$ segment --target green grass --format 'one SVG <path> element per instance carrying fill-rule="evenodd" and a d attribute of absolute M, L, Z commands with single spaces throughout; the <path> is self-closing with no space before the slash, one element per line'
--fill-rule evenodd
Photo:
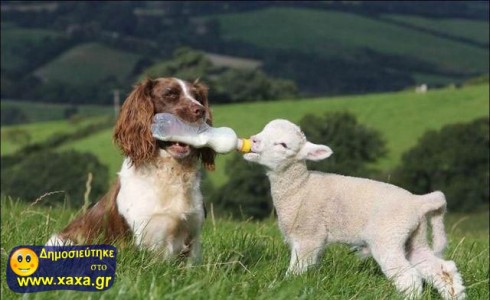
<path fill-rule="evenodd" d="M 292 100 L 224 105 L 216 105 L 212 107 L 215 127 L 227 126 L 233 128 L 239 136 L 247 137 L 260 131 L 266 123 L 275 118 L 284 118 L 298 123 L 306 113 L 322 114 L 331 111 L 349 111 L 355 114 L 361 123 L 380 131 L 387 143 L 388 154 L 376 164 L 377 168 L 387 171 L 396 166 L 399 162 L 402 153 L 415 145 L 420 137 L 429 129 L 439 129 L 446 124 L 469 121 L 479 117 L 488 115 L 489 105 L 489 88 L 487 84 L 459 89 L 452 89 L 432 90 L 425 94 L 416 94 L 412 91 L 358 96 L 348 96 L 316 99 Z M 119 169 L 122 158 L 115 149 L 112 143 L 111 130 L 106 130 L 88 138 L 79 140 L 74 144 L 68 144 L 63 148 L 80 150 L 103 149 L 104 154 L 93 151 L 105 164 L 110 165 L 110 173 L 114 176 Z M 209 177 L 215 185 L 222 185 L 228 179 L 224 173 L 224 167 L 231 154 L 225 154 L 217 156 L 217 169 Z"/>
<path fill-rule="evenodd" d="M 8 136 L 9 132 L 19 130 L 27 132 L 30 136 L 30 143 L 39 142 L 54 134 L 73 132 L 87 125 L 100 119 L 100 117 L 107 116 L 113 114 L 113 108 L 109 106 L 85 105 L 81 105 L 77 106 L 78 110 L 77 116 L 72 120 L 66 120 L 64 115 L 65 109 L 71 106 L 64 104 L 54 104 L 20 101 L 2 100 L 1 105 L 2 109 L 13 107 L 20 109 L 26 116 L 29 123 L 27 124 L 11 126 L 2 126 L 1 131 L 2 136 L 1 151 L 2 155 L 12 153 L 24 145 L 13 142 Z"/>
<path fill-rule="evenodd" d="M 1 128 L 1 155 L 7 155 L 13 153 L 25 145 L 21 144 L 15 143 L 10 139 L 8 138 L 9 132 L 21 130 L 27 132 L 31 138 L 29 143 L 33 143 L 42 141 L 53 135 L 58 134 L 71 133 L 86 126 L 87 125 L 99 121 L 102 117 L 91 117 L 93 118 L 82 119 L 77 122 L 71 122 L 66 120 L 32 123 L 23 125 L 9 126 L 5 126 Z"/>
<path fill-rule="evenodd" d="M 247 137 L 260 131 L 268 121 L 277 118 L 285 118 L 297 123 L 307 113 L 312 113 L 320 115 L 330 111 L 349 111 L 355 114 L 361 123 L 380 131 L 387 144 L 388 154 L 375 165 L 380 169 L 388 171 L 398 164 L 403 153 L 415 145 L 420 137 L 429 129 L 439 129 L 446 124 L 469 121 L 480 116 L 488 116 L 489 105 L 488 84 L 461 89 L 453 89 L 433 90 L 425 94 L 416 94 L 411 91 L 406 92 L 314 99 L 298 101 L 286 101 L 216 106 L 213 111 L 216 126 L 231 126 L 241 136 Z M 218 169 L 210 177 L 217 185 L 227 180 L 224 174 L 224 161 L 229 155 L 221 155 L 218 159 Z"/>
<path fill-rule="evenodd" d="M 316 53 L 326 57 L 336 56 L 346 58 L 353 55 L 358 51 L 367 48 L 386 54 L 392 54 L 414 58 L 436 65 L 447 71 L 454 70 L 473 72 L 487 72 L 489 63 L 488 50 L 482 49 L 404 27 L 353 14 L 334 11 L 323 11 L 293 8 L 270 8 L 243 13 L 225 15 L 216 17 L 221 25 L 223 39 L 246 42 L 261 47 L 272 49 L 290 49 Z M 461 25 L 470 25 L 456 22 L 454 26 Z M 471 31 L 472 26 L 463 31 Z M 480 26 L 478 32 L 482 32 Z"/>
<path fill-rule="evenodd" d="M 467 122 L 481 116 L 488 116 L 489 106 L 489 85 L 479 85 L 458 89 L 429 90 L 427 94 L 416 94 L 412 91 L 356 96 L 349 96 L 315 99 L 250 103 L 227 105 L 216 105 L 212 107 L 216 127 L 226 126 L 234 129 L 239 136 L 247 137 L 260 131 L 266 123 L 275 118 L 284 118 L 298 123 L 305 114 L 312 113 L 320 115 L 330 111 L 349 111 L 355 114 L 361 123 L 380 131 L 387 143 L 388 154 L 375 165 L 379 169 L 387 171 L 394 167 L 399 163 L 402 153 L 414 146 L 422 135 L 429 129 L 438 129 L 447 124 L 461 122 Z M 110 175 L 115 177 L 122 161 L 122 157 L 112 143 L 112 129 L 108 129 L 70 144 L 65 145 L 61 149 L 73 149 L 92 152 L 105 164 L 109 166 Z M 223 185 L 227 179 L 224 173 L 224 167 L 231 154 L 217 156 L 217 170 L 208 176 L 215 185 Z M 43 128 L 47 130 L 52 126 L 58 130 L 69 130 L 70 126 L 65 122 L 57 122 L 52 125 L 40 123 L 36 125 L 25 125 L 28 131 L 33 132 L 39 137 Z M 11 153 L 15 148 L 2 140 L 2 154 Z"/>
<path fill-rule="evenodd" d="M 111 77 L 124 81 L 129 77 L 131 72 L 139 57 L 139 55 L 110 48 L 97 43 L 88 43 L 76 46 L 65 52 L 60 56 L 34 72 L 38 76 L 44 80 L 64 82 L 76 85 L 93 84 Z"/>
<path fill-rule="evenodd" d="M 17 69 L 26 63 L 25 58 L 18 54 L 24 52 L 22 49 L 26 47 L 33 48 L 37 47 L 46 38 L 51 38 L 60 37 L 64 34 L 55 31 L 42 29 L 36 29 L 18 28 L 11 24 L 4 24 L 2 21 L 1 36 L 1 61 L 2 69 L 11 70 Z"/>
<path fill-rule="evenodd" d="M 69 144 L 63 145 L 59 150 L 61 151 L 70 149 L 82 152 L 88 152 L 92 153 L 103 163 L 109 167 L 109 175 L 112 179 L 116 178 L 117 174 L 121 167 L 123 156 L 117 147 L 112 141 L 112 129 L 101 131 L 84 139 L 81 139 Z"/>
<path fill-rule="evenodd" d="M 475 20 L 459 19 L 430 19 L 418 16 L 396 15 L 384 15 L 383 18 L 385 18 L 428 29 L 438 32 L 450 35 L 456 37 L 465 38 L 489 45 L 489 26 L 488 22 Z"/>
<path fill-rule="evenodd" d="M 262 222 L 246 221 L 241 222 L 208 217 L 202 234 L 203 252 L 203 262 L 192 267 L 185 267 L 177 263 L 164 262 L 152 253 L 126 248 L 118 248 L 116 280 L 112 288 L 102 292 L 55 291 L 23 295 L 12 292 L 6 285 L 6 273 L 2 272 L 1 294 L 4 299 L 161 299 L 402 299 L 383 275 L 373 259 L 362 260 L 350 252 L 346 246 L 334 245 L 328 248 L 319 266 L 302 276 L 289 278 L 284 277 L 290 255 L 274 220 L 270 219 Z M 445 257 L 455 261 L 467 287 L 468 299 L 489 299 L 488 282 L 489 278 L 488 209 L 484 212 L 467 216 L 473 223 L 482 225 L 477 234 L 468 232 L 460 216 L 450 217 L 447 221 L 449 244 Z M 2 198 L 1 203 L 2 236 L 1 267 L 5 271 L 9 252 L 17 245 L 42 245 L 52 233 L 62 228 L 76 213 L 74 209 L 31 207 L 18 201 Z M 440 299 L 435 290 L 426 286 L 422 299 Z"/>

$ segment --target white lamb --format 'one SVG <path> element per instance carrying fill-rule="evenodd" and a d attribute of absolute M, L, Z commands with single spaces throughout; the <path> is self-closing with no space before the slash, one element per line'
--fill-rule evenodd
<path fill-rule="evenodd" d="M 438 191 L 424 195 L 416 195 L 396 186 L 367 179 L 310 171 L 306 167 L 305 160 L 321 160 L 330 156 L 333 152 L 328 146 L 309 143 L 298 126 L 286 120 L 274 120 L 265 126 L 262 132 L 252 137 L 252 152 L 244 155 L 245 159 L 265 166 L 271 185 L 271 192 L 278 219 L 279 226 L 291 250 L 291 259 L 287 274 L 299 274 L 306 271 L 309 265 L 316 264 L 326 245 L 335 242 L 341 242 L 360 247 L 364 254 L 371 254 L 380 266 L 384 274 L 393 281 L 396 288 L 410 298 L 419 297 L 422 291 L 423 279 L 435 286 L 444 299 L 465 299 L 465 294 L 462 279 L 454 262 L 442 259 L 442 253 L 446 245 L 446 238 L 443 221 L 446 205 L 445 197 L 442 192 Z M 428 244 L 427 235 L 428 219 L 432 227 L 432 247 Z"/>

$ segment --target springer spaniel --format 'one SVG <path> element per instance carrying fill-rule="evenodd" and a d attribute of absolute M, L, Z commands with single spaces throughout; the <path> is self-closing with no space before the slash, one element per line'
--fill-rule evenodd
<path fill-rule="evenodd" d="M 200 189 L 199 163 L 202 162 L 206 169 L 214 170 L 214 160 L 216 153 L 210 148 L 196 149 L 188 145 L 180 143 L 158 141 L 152 137 L 151 124 L 155 114 L 164 112 L 171 113 L 190 123 L 206 122 L 211 126 L 212 118 L 207 99 L 207 88 L 197 81 L 191 84 L 176 78 L 159 78 L 154 80 L 148 79 L 137 85 L 127 98 L 123 105 L 115 127 L 114 140 L 126 157 L 118 174 L 118 178 L 108 193 L 92 207 L 72 221 L 64 230 L 50 238 L 46 245 L 51 246 L 100 242 L 110 243 L 131 235 L 137 247 L 163 251 L 166 257 L 189 256 L 194 260 L 200 259 L 200 232 L 204 218 L 203 198 Z"/>

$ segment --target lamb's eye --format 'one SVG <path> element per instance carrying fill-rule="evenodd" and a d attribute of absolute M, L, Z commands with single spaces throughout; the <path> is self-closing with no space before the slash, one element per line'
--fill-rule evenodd
<path fill-rule="evenodd" d="M 286 149 L 288 149 L 288 148 L 286 143 L 275 143 L 275 145 L 279 145 Z"/>

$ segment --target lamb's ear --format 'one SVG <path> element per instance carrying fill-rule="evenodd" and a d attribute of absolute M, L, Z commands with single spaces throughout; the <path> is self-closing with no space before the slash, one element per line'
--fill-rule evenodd
<path fill-rule="evenodd" d="M 297 156 L 298 160 L 311 160 L 316 161 L 324 159 L 329 157 L 333 152 L 328 146 L 322 145 L 314 144 L 310 142 L 306 142 L 306 143 L 303 147 L 299 152 Z"/>

